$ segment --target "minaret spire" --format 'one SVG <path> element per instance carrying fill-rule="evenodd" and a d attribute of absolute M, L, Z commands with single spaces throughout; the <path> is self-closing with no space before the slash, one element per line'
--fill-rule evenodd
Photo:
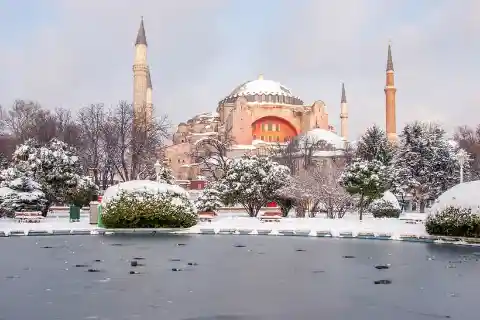
<path fill-rule="evenodd" d="M 345 88 L 343 81 L 342 83 L 342 90 L 341 103 L 347 103 Z"/>
<path fill-rule="evenodd" d="M 388 48 L 387 64 L 386 71 L 394 71 L 393 61 L 392 57 L 391 46 L 391 41 L 389 41 Z"/>
<path fill-rule="evenodd" d="M 341 127 L 341 136 L 346 140 L 348 140 L 348 108 L 346 95 L 345 86 L 343 82 L 342 83 L 341 104 L 341 111 L 340 115 Z"/>
<path fill-rule="evenodd" d="M 141 44 L 147 46 L 146 34 L 145 33 L 144 22 L 143 17 L 142 15 L 140 26 L 138 31 L 135 45 L 137 45 Z"/>
<path fill-rule="evenodd" d="M 386 72 L 386 85 L 384 89 L 385 94 L 386 98 L 386 131 L 387 137 L 390 142 L 394 143 L 397 141 L 396 124 L 396 89 L 394 81 L 394 70 L 393 63 L 391 46 L 391 42 L 389 42 L 388 49 L 387 63 Z"/>

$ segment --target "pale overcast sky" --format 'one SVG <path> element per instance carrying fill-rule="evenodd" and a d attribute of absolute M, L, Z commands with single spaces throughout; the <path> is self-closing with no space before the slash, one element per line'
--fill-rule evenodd
<path fill-rule="evenodd" d="M 169 0 L 0 0 L 0 105 L 9 106 L 16 99 L 32 99 L 51 109 L 59 106 L 73 110 L 91 103 L 115 104 L 120 100 L 132 100 L 132 75 L 133 47 L 141 16 L 145 19 L 156 110 L 157 115 L 167 114 L 175 125 L 198 113 L 214 111 L 218 102 L 239 84 L 263 73 L 265 78 L 279 81 L 308 103 L 318 99 L 327 103 L 331 123 L 338 128 L 341 81 L 345 82 L 349 107 L 350 139 L 354 139 L 368 126 L 374 123 L 385 126 L 384 98 L 385 70 L 388 40 L 392 40 L 393 55 L 396 74 L 398 127 L 413 119 L 440 121 L 448 130 L 459 124 L 480 124 L 480 97 L 478 87 L 480 44 L 478 37 L 480 30 L 480 1 L 472 0 Z"/>

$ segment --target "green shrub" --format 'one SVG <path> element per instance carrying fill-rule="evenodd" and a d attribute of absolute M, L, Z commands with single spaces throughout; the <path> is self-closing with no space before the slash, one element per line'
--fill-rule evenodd
<path fill-rule="evenodd" d="M 102 222 L 108 228 L 188 228 L 194 226 L 197 222 L 197 216 L 192 205 L 186 197 L 176 194 L 164 193 L 166 194 L 153 194 L 145 192 L 140 194 L 134 193 L 123 192 L 116 198 L 108 202 L 102 214 Z"/>
<path fill-rule="evenodd" d="M 450 206 L 442 210 L 429 215 L 425 222 L 426 232 L 432 235 L 438 235 L 462 237 L 480 237 L 480 216 L 478 212 L 474 212 L 469 208 L 465 208 Z"/>
<path fill-rule="evenodd" d="M 391 202 L 387 200 L 383 199 L 378 199 L 373 202 L 370 206 L 370 211 L 374 217 L 375 218 L 399 218 L 401 211 L 402 210 L 397 207 Z"/>

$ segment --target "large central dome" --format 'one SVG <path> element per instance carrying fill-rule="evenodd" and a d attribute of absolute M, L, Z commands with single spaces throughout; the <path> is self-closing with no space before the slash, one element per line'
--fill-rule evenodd
<path fill-rule="evenodd" d="M 292 94 L 291 90 L 280 83 L 272 80 L 267 80 L 263 78 L 263 75 L 259 75 L 258 79 L 245 82 L 238 86 L 223 100 L 220 102 L 231 102 L 238 97 L 245 97 L 249 102 L 266 103 L 273 103 L 297 105 L 303 105 L 303 102 L 297 97 Z"/>

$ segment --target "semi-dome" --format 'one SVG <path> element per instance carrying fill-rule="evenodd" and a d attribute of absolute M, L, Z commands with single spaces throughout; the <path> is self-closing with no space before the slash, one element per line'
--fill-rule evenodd
<path fill-rule="evenodd" d="M 297 105 L 303 105 L 303 101 L 294 95 L 291 90 L 279 82 L 271 80 L 265 80 L 261 74 L 258 79 L 245 82 L 238 86 L 223 100 L 219 103 L 226 102 L 234 102 L 235 99 L 239 97 L 245 97 L 248 102 L 269 103 L 273 103 Z"/>
<path fill-rule="evenodd" d="M 299 136 L 300 141 L 307 141 L 311 143 L 316 143 L 320 141 L 324 141 L 327 143 L 332 145 L 335 149 L 340 150 L 344 150 L 346 141 L 341 137 L 333 132 L 323 129 L 315 128 Z"/>

